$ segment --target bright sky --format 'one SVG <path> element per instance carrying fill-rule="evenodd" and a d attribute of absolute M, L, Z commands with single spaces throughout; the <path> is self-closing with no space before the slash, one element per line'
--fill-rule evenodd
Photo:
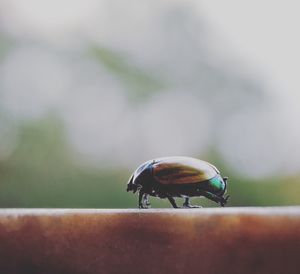
<path fill-rule="evenodd" d="M 146 158 L 139 152 L 144 150 L 150 159 L 152 154 L 191 154 L 195 151 L 200 152 L 209 146 L 209 122 L 210 112 L 192 97 L 182 98 L 169 93 L 164 97 L 156 97 L 143 108 L 143 114 L 132 112 L 126 100 L 116 101 L 124 93 L 116 81 L 105 69 L 98 71 L 99 64 L 94 64 L 92 60 L 69 58 L 76 51 L 76 46 L 91 40 L 100 45 L 125 52 L 146 67 L 165 65 L 164 69 L 175 79 L 190 70 L 198 49 L 191 47 L 191 55 L 182 50 L 187 42 L 182 40 L 180 25 L 183 19 L 177 18 L 176 5 L 183 9 L 187 7 L 195 36 L 199 26 L 193 12 L 199 12 L 199 19 L 210 33 L 206 38 L 213 40 L 206 44 L 213 50 L 218 50 L 220 57 L 229 62 L 238 62 L 235 67 L 253 75 L 264 91 L 270 92 L 269 106 L 259 112 L 255 109 L 242 110 L 223 125 L 231 133 L 219 139 L 219 145 L 224 156 L 234 168 L 239 161 L 239 170 L 243 169 L 248 175 L 264 175 L 275 174 L 280 168 L 292 172 L 300 170 L 300 162 L 297 153 L 290 153 L 300 146 L 300 129 L 294 125 L 300 119 L 298 65 L 300 63 L 299 2 L 290 0 L 283 1 L 193 0 L 156 0 L 132 0 L 128 3 L 110 0 L 50 0 L 46 1 L 32 0 L 0 0 L 0 29 L 17 38 L 17 47 L 11 50 L 1 65 L 0 85 L 3 89 L 2 100 L 12 111 L 22 117 L 29 116 L 35 117 L 43 114 L 49 108 L 61 108 L 75 145 L 91 156 L 107 157 L 113 149 L 123 155 L 132 155 L 132 160 L 136 161 L 138 157 Z M 136 140 L 144 138 L 145 146 L 150 150 L 136 148 L 136 141 L 132 139 L 131 129 L 135 129 L 136 124 L 149 124 L 153 121 L 154 125 L 142 130 L 143 136 L 135 136 Z M 122 116 L 124 128 L 118 126 L 119 134 L 112 134 L 109 130 L 112 119 L 119 120 L 108 111 L 116 109 L 128 114 L 124 116 L 118 112 L 116 117 Z M 159 120 L 163 126 L 160 131 L 165 130 L 165 123 L 169 126 L 165 140 L 175 140 L 159 144 L 156 132 L 148 132 Z M 208 135 L 196 131 L 187 113 L 192 113 L 192 117 L 204 117 L 204 121 L 197 121 L 202 127 L 197 128 Z M 75 105 L 69 109 L 61 103 L 71 89 Z M 173 112 L 172 117 L 183 118 L 180 125 L 169 123 L 169 116 L 162 116 Z M 167 37 L 169 23 L 180 30 Z M 59 47 L 68 49 L 70 56 L 60 53 Z M 84 98 L 79 97 L 75 101 L 74 86 Z M 82 113 L 78 113 L 76 102 L 83 106 Z M 174 21 L 170 21 L 168 10 L 172 11 Z M 231 138 L 239 135 L 241 131 L 246 134 L 241 138 Z M 111 135 L 122 136 L 122 139 L 111 139 Z M 185 53 L 181 60 L 177 53 L 181 51 Z M 134 117 L 140 117 L 145 123 L 136 121 Z M 182 114 L 178 114 L 178 104 L 181 105 Z M 102 117 L 97 120 L 92 124 L 93 117 Z M 99 95 L 94 88 L 104 91 Z M 123 159 L 119 156 L 122 161 L 128 163 L 128 157 Z M 230 70 L 230 63 L 226 63 L 226 69 Z M 181 136 L 182 131 L 191 133 Z M 87 140 L 86 135 L 96 139 Z M 131 153 L 135 147 L 137 155 Z M 9 147 L 6 142 L 2 147 Z M 82 123 L 76 118 L 78 114 Z M 181 66 L 173 66 L 175 62 Z M 93 105 L 95 113 L 90 109 Z M 102 110 L 106 115 L 100 115 Z M 165 54 L 166 49 L 171 51 Z M 273 158 L 272 153 L 278 156 Z"/>
<path fill-rule="evenodd" d="M 213 28 L 220 33 L 228 44 L 228 49 L 230 49 L 237 55 L 254 69 L 258 69 L 269 83 L 270 87 L 284 94 L 287 92 L 295 99 L 300 99 L 299 90 L 300 86 L 299 79 L 299 71 L 298 67 L 300 60 L 300 35 L 299 28 L 300 22 L 299 11 L 300 5 L 299 1 L 288 0 L 286 1 L 262 1 L 258 0 L 246 1 L 233 0 L 219 1 L 202 0 L 198 7 L 200 12 L 210 23 Z"/>
<path fill-rule="evenodd" d="M 224 52 L 232 51 L 233 56 L 245 61 L 248 67 L 261 76 L 272 89 L 272 92 L 277 91 L 284 94 L 287 92 L 293 96 L 291 100 L 300 99 L 299 91 L 300 85 L 298 78 L 298 65 L 300 61 L 300 36 L 299 31 L 300 19 L 299 14 L 300 2 L 293 0 L 280 1 L 262 0 L 243 1 L 235 0 L 191 0 L 188 2 L 199 11 L 200 16 L 205 18 L 214 30 L 216 38 L 221 46 L 226 48 Z M 105 12 L 109 6 L 106 1 L 91 0 L 87 1 L 75 0 L 57 0 L 47 1 L 29 0 L 25 2 L 17 0 L 3 0 L 2 8 L 6 11 L 3 15 L 9 14 L 9 20 L 2 23 L 10 25 L 11 31 L 15 24 L 18 29 L 27 28 L 42 35 L 44 34 L 49 36 L 76 29 L 85 29 L 87 24 L 93 24 L 92 19 L 95 15 L 95 11 L 102 13 L 99 17 L 104 20 Z M 145 1 L 145 9 L 141 11 L 141 5 L 132 0 L 132 8 L 138 6 L 138 11 L 132 10 L 132 12 L 144 12 L 143 18 L 152 13 L 150 2 Z M 155 8 L 182 2 L 178 0 L 151 2 Z M 112 5 L 121 6 L 122 2 L 112 1 Z"/>

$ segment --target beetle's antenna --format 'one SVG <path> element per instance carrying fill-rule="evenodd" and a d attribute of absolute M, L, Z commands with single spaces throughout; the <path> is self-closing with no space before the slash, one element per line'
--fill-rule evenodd
<path fill-rule="evenodd" d="M 127 192 L 133 190 L 133 179 L 134 175 L 132 175 L 129 180 L 127 184 Z"/>

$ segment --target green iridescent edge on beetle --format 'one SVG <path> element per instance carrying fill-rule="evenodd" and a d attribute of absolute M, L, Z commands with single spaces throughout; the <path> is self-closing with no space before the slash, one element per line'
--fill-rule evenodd
<path fill-rule="evenodd" d="M 221 192 L 225 190 L 225 185 L 221 177 L 222 176 L 217 176 L 209 180 L 212 187 L 215 188 L 216 191 L 220 191 Z"/>
<path fill-rule="evenodd" d="M 149 196 L 151 196 L 168 199 L 174 208 L 178 208 L 176 203 L 174 197 L 182 197 L 186 199 L 182 207 L 190 208 L 199 207 L 190 204 L 190 197 L 198 197 L 203 196 L 223 206 L 227 203 L 229 196 L 223 197 L 227 189 L 227 177 L 221 177 L 218 169 L 213 165 L 207 162 L 198 159 L 187 157 L 175 156 L 177 157 L 166 157 L 148 161 L 139 166 L 130 178 L 127 187 L 127 191 L 139 192 L 139 208 L 148 208 L 150 205 L 149 200 Z"/>

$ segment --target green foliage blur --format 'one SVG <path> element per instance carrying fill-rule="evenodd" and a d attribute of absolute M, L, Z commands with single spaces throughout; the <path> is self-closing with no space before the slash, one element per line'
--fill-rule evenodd
<path fill-rule="evenodd" d="M 26 26 L 23 33 L 22 20 L 14 26 L 14 14 L 20 17 L 16 3 L 16 12 L 11 14 L 12 20 L 4 21 L 6 25 L 0 31 L 0 142 L 0 208 L 137 208 L 137 194 L 127 193 L 126 188 L 127 181 L 134 170 L 122 169 L 118 165 L 107 167 L 84 162 L 71 144 L 65 124 L 54 104 L 47 111 L 37 118 L 24 118 L 18 108 L 26 104 L 26 96 L 39 97 L 38 100 L 27 100 L 32 103 L 24 109 L 40 111 L 36 104 L 40 101 L 43 109 L 43 95 L 58 104 L 52 96 L 53 88 L 62 93 L 61 89 L 69 89 L 62 106 L 67 108 L 73 94 L 82 95 L 77 98 L 78 104 L 70 115 L 78 114 L 74 120 L 81 118 L 76 109 L 85 95 L 86 87 L 94 90 L 96 83 L 103 93 L 108 94 L 111 82 L 119 88 L 129 104 L 117 114 L 127 116 L 126 110 L 137 109 L 133 116 L 143 113 L 143 103 L 162 92 L 192 93 L 200 98 L 201 105 L 196 105 L 196 109 L 206 108 L 211 112 L 201 112 L 190 119 L 192 127 L 200 129 L 194 136 L 199 136 L 204 131 L 211 132 L 209 146 L 214 143 L 215 135 L 222 139 L 227 128 L 219 130 L 223 120 L 216 125 L 220 119 L 245 113 L 250 116 L 254 114 L 260 119 L 267 111 L 266 104 L 272 101 L 272 93 L 266 93 L 263 86 L 256 75 L 250 77 L 235 65 L 236 61 L 224 55 L 230 65 L 222 61 L 218 63 L 219 53 L 215 55 L 210 34 L 211 28 L 206 29 L 205 18 L 198 17 L 194 12 L 176 5 L 162 12 L 160 7 L 151 12 L 144 27 L 136 31 L 135 24 L 145 17 L 144 12 L 140 14 L 129 6 L 122 20 L 116 17 L 122 14 L 117 7 L 115 12 L 110 13 L 94 27 L 94 22 L 101 17 L 97 15 L 87 24 L 94 32 L 91 39 L 85 32 L 80 17 L 75 14 L 76 24 L 68 29 L 69 21 L 61 20 L 61 24 L 67 28 L 61 32 L 59 24 L 52 30 L 52 14 L 46 18 L 45 29 L 39 29 L 37 22 L 43 22 L 43 15 L 38 14 L 37 18 Z M 205 147 L 206 153 L 197 155 L 199 159 L 207 160 L 217 166 L 223 176 L 229 177 L 228 188 L 229 199 L 228 206 L 275 206 L 300 204 L 300 174 L 289 176 L 270 176 L 266 179 L 252 179 L 238 173 L 239 162 L 234 170 L 213 147 Z M 16 122 L 17 135 L 16 146 L 8 156 L 2 157 L 1 150 L 8 142 L 4 138 L 11 138 L 1 132 L 3 128 L 1 124 L 5 119 L 12 123 Z M 170 208 L 169 201 L 156 198 L 149 198 L 153 208 L 163 207 Z M 17 119 L 6 109 L 7 105 L 1 101 L 12 90 L 13 95 L 8 100 L 12 109 L 22 117 Z M 219 206 L 203 198 L 194 198 L 192 202 L 207 207 Z M 3 86 L 3 65 L 6 61 L 8 87 Z M 99 107 L 100 111 L 92 114 L 105 121 L 107 113 Z M 32 18 L 31 8 L 26 8 L 24 11 L 25 21 Z M 43 66 L 44 62 L 51 67 L 43 70 L 38 80 L 36 75 Z M 278 126 L 279 140 L 284 129 L 279 128 L 287 121 L 283 120 Z M 201 122 L 207 122 L 205 117 L 212 118 L 206 128 Z M 129 129 L 134 136 L 135 120 Z M 103 37 L 97 33 L 98 29 L 105 29 Z M 115 159 L 119 156 L 112 150 L 110 157 Z M 110 127 L 110 123 L 106 123 L 107 129 L 100 128 L 101 134 Z M 128 20 L 128 26 L 119 29 L 117 25 L 125 24 Z M 270 153 L 277 143 L 267 146 Z M 86 113 L 90 110 L 91 99 L 87 104 Z M 272 134 L 266 130 L 259 137 Z M 127 42 L 131 51 L 122 48 Z M 145 61 L 141 61 L 141 52 L 146 56 Z M 189 136 L 189 127 L 182 133 Z M 169 121 L 163 120 L 161 130 Z M 132 22 L 128 19 L 133 15 L 137 16 Z M 108 155 L 103 155 L 97 150 L 102 160 Z M 28 90 L 22 91 L 24 82 Z M 103 107 L 107 101 L 101 97 Z M 57 73 L 53 77 L 47 78 L 53 72 Z M 111 103 L 107 108 L 115 110 Z M 272 119 L 266 119 L 267 127 Z M 157 105 L 150 114 L 156 113 Z M 136 56 L 131 52 L 140 50 Z M 83 78 L 75 81 L 81 73 Z M 93 106 L 98 109 L 98 100 Z M 82 136 L 86 137 L 83 125 Z M 240 153 L 230 148 L 229 152 Z M 1 21 L 6 12 L 0 14 Z M 190 104 L 183 110 L 189 111 Z M 131 36 L 125 36 L 126 29 Z M 135 47 L 135 41 L 142 42 Z M 278 101 L 274 100 L 276 111 Z M 67 73 L 74 68 L 71 76 Z M 56 85 L 48 87 L 53 81 Z M 164 104 L 160 113 L 165 111 Z M 27 76 L 32 82 L 26 82 Z M 257 158 L 266 151 L 257 154 Z M 138 141 L 139 136 L 131 142 Z M 273 122 L 277 125 L 276 116 Z M 69 13 L 69 5 L 65 9 Z M 34 91 L 26 93 L 30 88 Z M 150 54 L 152 47 L 156 48 Z M 92 131 L 86 134 L 94 135 Z M 105 138 L 111 138 L 108 133 Z M 146 10 L 142 4 L 142 11 Z M 243 119 L 241 125 L 246 124 Z M 296 153 L 296 149 L 289 154 Z M 38 82 L 36 86 L 31 83 Z M 120 39 L 114 39 L 119 35 Z"/>
<path fill-rule="evenodd" d="M 0 162 L 0 208 L 10 207 L 17 208 L 21 207 L 28 208 L 135 208 L 137 204 L 137 196 L 126 192 L 126 183 L 133 170 L 122 170 L 118 169 L 104 170 L 100 168 L 85 168 L 76 164 L 73 159 L 71 150 L 68 146 L 64 136 L 63 126 L 57 118 L 52 116 L 40 121 L 23 125 L 20 131 L 19 144 L 13 155 L 4 161 Z M 207 158 L 218 166 L 223 174 L 230 177 L 229 186 L 230 201 L 227 206 L 258 206 L 291 205 L 299 204 L 300 200 L 299 196 L 300 186 L 298 178 L 276 178 L 266 181 L 253 181 L 240 178 L 229 170 L 218 159 L 212 152 Z M 156 198 L 151 198 L 152 207 L 170 207 L 169 201 Z M 194 198 L 193 203 L 211 207 L 217 206 L 215 204 L 205 199 Z"/>

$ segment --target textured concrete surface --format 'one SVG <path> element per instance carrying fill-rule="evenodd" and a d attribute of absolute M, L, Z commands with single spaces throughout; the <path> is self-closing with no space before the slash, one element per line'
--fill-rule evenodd
<path fill-rule="evenodd" d="M 273 208 L 224 208 L 210 209 L 122 210 L 103 210 L 55 209 L 0 209 L 0 273 L 6 274 L 15 273 L 137 273 L 203 273 L 207 274 L 214 273 L 245 273 L 300 273 L 300 207 Z"/>

